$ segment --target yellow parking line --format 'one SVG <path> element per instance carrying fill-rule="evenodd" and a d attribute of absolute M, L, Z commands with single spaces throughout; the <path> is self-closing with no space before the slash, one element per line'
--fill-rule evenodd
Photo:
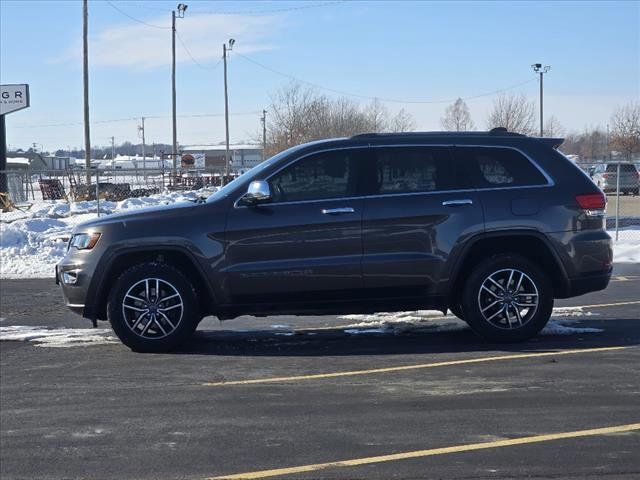
<path fill-rule="evenodd" d="M 629 424 L 584 430 L 546 434 L 495 441 L 404 452 L 392 454 L 329 462 L 290 467 L 213 477 L 207 480 L 227 480 L 256 479 L 300 473 L 340 467 L 351 467 L 368 464 L 394 461 L 478 450 L 536 443 L 573 438 L 620 433 L 640 430 L 640 423 Z"/>
<path fill-rule="evenodd" d="M 640 276 L 636 275 L 620 275 L 616 276 L 612 276 L 611 281 L 624 281 L 622 282 L 631 281 L 637 281 L 640 277 Z"/>
<path fill-rule="evenodd" d="M 294 376 L 262 378 L 256 379 L 215 382 L 206 382 L 201 385 L 205 386 L 220 386 L 243 385 L 286 382 L 304 381 L 309 380 L 385 373 L 412 370 L 469 364 L 531 358 L 564 355 L 613 351 L 629 348 L 624 346 L 616 346 L 614 347 L 603 347 L 530 353 L 486 357 L 421 364 L 409 365 L 363 370 L 347 371 L 315 374 Z"/>
<path fill-rule="evenodd" d="M 574 306 L 561 307 L 557 307 L 560 308 L 599 308 L 619 306 L 628 305 L 640 304 L 640 301 L 628 301 L 624 302 L 621 302 L 605 304 L 584 305 L 573 307 Z"/>

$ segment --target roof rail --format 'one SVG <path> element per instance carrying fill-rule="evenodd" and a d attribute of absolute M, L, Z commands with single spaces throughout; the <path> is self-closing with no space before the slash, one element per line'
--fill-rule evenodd
<path fill-rule="evenodd" d="M 504 127 L 494 127 L 496 128 L 492 128 L 489 132 L 490 135 L 501 135 L 520 136 L 527 136 L 522 134 L 508 131 L 508 129 Z"/>

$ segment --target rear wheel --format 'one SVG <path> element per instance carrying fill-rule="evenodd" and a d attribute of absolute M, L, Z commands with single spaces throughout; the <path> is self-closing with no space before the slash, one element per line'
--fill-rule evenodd
<path fill-rule="evenodd" d="M 107 315 L 114 331 L 121 341 L 133 350 L 140 352 L 163 352 L 172 350 L 189 338 L 193 333 L 198 324 L 197 299 L 193 286 L 180 271 L 169 265 L 157 263 L 145 263 L 133 267 L 122 273 L 115 283 L 108 300 Z"/>
<path fill-rule="evenodd" d="M 477 334 L 488 340 L 498 342 L 514 342 L 526 340 L 537 334 L 548 323 L 553 307 L 553 294 L 551 281 L 546 274 L 526 258 L 515 254 L 499 254 L 489 258 L 474 268 L 464 287 L 462 298 L 465 320 Z"/>

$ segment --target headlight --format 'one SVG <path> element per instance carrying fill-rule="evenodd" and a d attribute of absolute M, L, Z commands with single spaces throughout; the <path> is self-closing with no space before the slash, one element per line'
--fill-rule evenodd
<path fill-rule="evenodd" d="M 82 234 L 76 234 L 71 237 L 69 244 L 69 248 L 74 247 L 80 250 L 87 249 L 91 249 L 95 246 L 99 239 L 101 235 L 100 233 L 92 233 L 90 234 L 84 233 Z"/>

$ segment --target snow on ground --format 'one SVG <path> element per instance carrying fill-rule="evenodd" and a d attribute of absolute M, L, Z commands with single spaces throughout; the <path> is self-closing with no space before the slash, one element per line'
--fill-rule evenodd
<path fill-rule="evenodd" d="M 385 313 L 377 313 L 369 315 L 348 315 L 339 317 L 346 320 L 358 320 L 360 322 L 344 326 L 344 332 L 351 335 L 366 334 L 394 334 L 440 332 L 451 332 L 469 329 L 468 325 L 453 315 L 443 316 L 441 312 L 426 310 L 422 311 Z M 539 335 L 567 335 L 583 333 L 598 333 L 603 331 L 602 329 L 581 327 L 573 327 L 579 320 L 565 320 L 570 317 L 583 317 L 597 315 L 596 313 L 585 311 L 583 307 L 559 307 L 553 309 L 552 317 L 546 326 Z"/>
<path fill-rule="evenodd" d="M 59 328 L 52 329 L 52 328 L 40 326 L 2 326 L 0 329 L 0 341 L 27 341 L 34 342 L 35 346 L 48 347 L 69 347 L 99 345 L 118 343 L 116 338 L 110 329 Z"/>
<path fill-rule="evenodd" d="M 640 226 L 633 226 L 619 229 L 618 241 L 614 241 L 614 263 L 640 263 Z M 615 238 L 615 231 L 607 231 L 614 240 Z"/>
<path fill-rule="evenodd" d="M 71 203 L 61 200 L 36 205 L 16 217 L 16 212 L 0 213 L 0 278 L 42 278 L 53 277 L 55 264 L 59 262 L 65 254 L 67 241 L 74 227 L 79 223 L 97 218 L 97 205 L 95 201 L 86 201 Z M 187 192 L 172 192 L 139 198 L 130 198 L 120 202 L 99 201 L 100 216 L 118 212 L 128 212 L 147 207 L 171 204 L 195 199 L 200 194 L 210 194 L 211 192 L 191 191 Z"/>

